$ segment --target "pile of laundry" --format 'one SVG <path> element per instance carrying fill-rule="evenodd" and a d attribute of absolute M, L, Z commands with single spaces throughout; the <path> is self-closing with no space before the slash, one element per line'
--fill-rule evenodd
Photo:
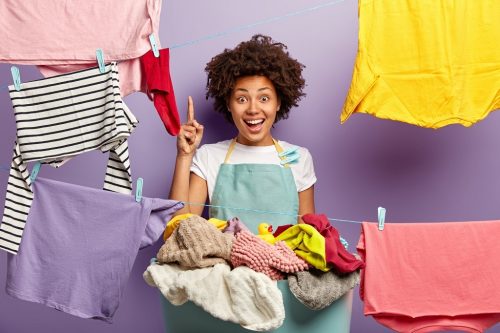
<path fill-rule="evenodd" d="M 144 279 L 150 286 L 157 287 L 173 305 L 180 305 L 192 301 L 216 318 L 236 323 L 247 329 L 259 331 L 273 330 L 281 326 L 285 317 L 283 298 L 276 281 L 287 279 L 290 290 L 301 303 L 313 310 L 320 310 L 330 305 L 358 284 L 360 277 L 359 270 L 364 267 L 364 262 L 347 250 L 342 243 L 338 232 L 329 222 L 325 215 L 308 214 L 303 216 L 304 223 L 277 227 L 275 234 L 255 235 L 237 217 L 224 221 L 212 218 L 208 220 L 196 215 L 186 214 L 174 217 L 167 225 L 164 235 L 165 242 L 152 262 L 143 274 Z"/>

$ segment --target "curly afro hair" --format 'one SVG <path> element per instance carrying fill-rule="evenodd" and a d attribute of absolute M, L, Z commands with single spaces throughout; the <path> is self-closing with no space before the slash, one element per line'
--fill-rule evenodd
<path fill-rule="evenodd" d="M 238 78 L 244 76 L 261 75 L 267 77 L 273 84 L 280 99 L 280 109 L 277 114 L 275 122 L 287 118 L 291 108 L 298 105 L 298 101 L 305 95 L 303 91 L 305 81 L 302 76 L 302 70 L 305 66 L 289 56 L 286 45 L 273 41 L 271 37 L 260 35 L 255 35 L 248 41 L 242 42 L 233 49 L 227 49 L 210 60 L 205 69 L 208 75 L 207 80 L 207 89 L 206 98 L 213 97 L 215 110 L 223 114 L 228 121 L 233 123 L 231 114 L 227 109 L 227 103 Z"/>

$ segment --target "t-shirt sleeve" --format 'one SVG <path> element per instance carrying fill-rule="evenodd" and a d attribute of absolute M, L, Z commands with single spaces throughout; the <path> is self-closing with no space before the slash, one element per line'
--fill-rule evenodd
<path fill-rule="evenodd" d="M 298 192 L 304 191 L 309 188 L 316 183 L 317 179 L 315 174 L 313 161 L 312 157 L 310 153 L 307 148 L 302 148 L 300 153 L 301 155 L 298 163 L 295 168 L 296 174 L 296 183 Z"/>
<path fill-rule="evenodd" d="M 205 146 L 200 146 L 196 151 L 191 164 L 190 171 L 194 173 L 200 177 L 205 180 L 207 180 L 208 168 L 208 163 L 207 156 L 208 158 L 207 150 Z"/>

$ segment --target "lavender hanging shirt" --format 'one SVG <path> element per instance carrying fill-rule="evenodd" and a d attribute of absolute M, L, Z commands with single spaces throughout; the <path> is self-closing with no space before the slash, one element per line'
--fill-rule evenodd
<path fill-rule="evenodd" d="M 41 303 L 79 317 L 99 319 L 110 322 L 118 306 L 120 298 L 139 249 L 155 242 L 162 234 L 166 223 L 175 211 L 183 207 L 182 203 L 175 201 L 142 197 L 141 202 L 136 202 L 134 196 L 105 191 L 41 178 L 37 178 L 33 185 L 34 199 L 23 237 L 23 245 L 17 255 L 8 254 L 8 267 L 6 291 L 9 295 L 24 300 Z"/>

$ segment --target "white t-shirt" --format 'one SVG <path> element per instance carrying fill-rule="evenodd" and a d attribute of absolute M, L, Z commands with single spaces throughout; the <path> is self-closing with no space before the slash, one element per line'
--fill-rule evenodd
<path fill-rule="evenodd" d="M 193 159 L 190 171 L 207 181 L 209 200 L 211 201 L 217 175 L 221 164 L 223 164 L 230 144 L 232 140 L 227 140 L 212 144 L 206 144 L 198 148 Z M 274 145 L 268 146 L 248 146 L 237 143 L 229 159 L 228 163 L 233 164 L 242 164 L 246 163 L 261 164 L 273 164 L 280 165 L 280 159 Z M 289 164 L 293 175 L 298 193 L 309 188 L 315 183 L 317 179 L 315 175 L 312 156 L 306 148 L 298 147 L 298 152 L 300 155 L 298 162 Z M 290 144 L 284 141 L 278 141 L 281 147 L 286 150 L 296 146 Z"/>

